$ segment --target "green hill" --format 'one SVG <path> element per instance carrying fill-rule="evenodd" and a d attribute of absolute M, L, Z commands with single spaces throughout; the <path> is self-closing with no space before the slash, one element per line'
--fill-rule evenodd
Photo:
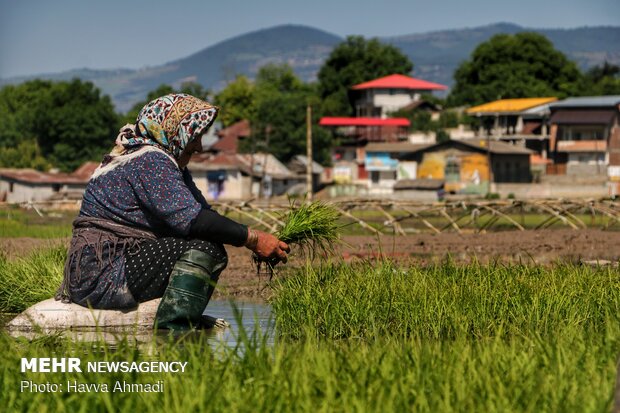
<path fill-rule="evenodd" d="M 178 86 L 185 81 L 195 81 L 212 90 L 219 90 L 239 73 L 253 78 L 260 67 L 268 63 L 288 63 L 304 81 L 313 81 L 320 67 L 334 46 L 344 39 L 335 35 L 310 27 L 295 25 L 283 25 L 244 34 L 205 48 L 187 57 L 157 66 L 134 70 L 125 69 L 105 70 L 80 69 L 54 74 L 43 74 L 37 77 L 60 80 L 77 77 L 94 82 L 106 94 L 111 96 L 118 110 L 124 112 L 162 83 Z M 451 86 L 453 72 L 460 62 L 466 59 L 478 44 L 499 33 L 516 33 L 522 31 L 536 31 L 548 37 L 556 46 L 584 69 L 600 64 L 606 61 L 620 65 L 620 27 L 586 27 L 571 29 L 530 29 L 507 23 L 500 23 L 487 26 L 407 35 L 381 39 L 400 48 L 414 63 L 414 76 Z M 23 82 L 29 78 L 0 79 L 0 84 Z"/>

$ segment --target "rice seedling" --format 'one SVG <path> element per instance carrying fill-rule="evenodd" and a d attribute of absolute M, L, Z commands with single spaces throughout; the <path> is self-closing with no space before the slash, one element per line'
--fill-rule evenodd
<path fill-rule="evenodd" d="M 214 350 L 202 335 L 181 342 L 167 337 L 137 347 L 131 336 L 115 344 L 74 342 L 55 336 L 34 341 L 16 340 L 0 331 L 0 365 L 5 367 L 0 374 L 0 400 L 7 411 L 163 411 L 175 412 L 208 410 L 213 412 L 294 411 L 298 412 L 337 411 L 505 412 L 564 411 L 594 412 L 609 411 L 613 401 L 617 359 L 620 349 L 620 273 L 614 268 L 594 268 L 568 265 L 549 267 L 514 265 L 457 265 L 447 262 L 426 268 L 400 267 L 388 261 L 308 265 L 290 276 L 277 279 L 273 304 L 278 339 L 272 345 L 259 334 L 239 333 L 240 347 Z M 40 299 L 25 295 L 24 289 L 36 289 L 56 273 L 60 277 L 66 253 L 61 246 L 18 261 L 0 258 L 0 304 Z M 187 361 L 185 373 L 97 373 L 88 371 L 60 373 L 20 372 L 21 357 L 79 357 L 82 362 L 119 361 Z M 113 391 L 115 382 L 152 383 L 162 380 L 165 386 L 159 393 L 137 393 Z M 64 384 L 63 393 L 22 391 L 22 381 Z M 109 392 L 68 392 L 67 383 L 107 384 Z M 50 297 L 58 284 L 59 278 L 47 287 Z M 23 298 L 15 302 L 12 292 Z"/>
<path fill-rule="evenodd" d="M 334 207 L 326 203 L 318 201 L 296 205 L 291 201 L 289 210 L 280 216 L 283 223 L 278 229 L 275 234 L 279 239 L 292 246 L 298 247 L 302 254 L 313 260 L 317 254 L 328 257 L 334 250 L 335 246 L 340 240 L 340 233 L 341 225 L 339 224 L 340 214 Z M 263 262 L 254 254 L 253 258 L 257 268 L 257 273 L 260 273 Z M 271 278 L 273 274 L 275 264 L 266 261 L 267 272 Z"/>
<path fill-rule="evenodd" d="M 310 203 L 303 203 L 298 206 L 292 203 L 289 210 L 282 218 L 284 224 L 277 230 L 276 235 L 279 239 L 287 243 L 295 245 L 313 254 L 317 252 L 328 254 L 332 252 L 335 244 L 339 241 L 339 234 L 340 226 L 338 222 L 340 218 L 340 213 L 331 205 L 318 201 Z"/>
<path fill-rule="evenodd" d="M 71 220 L 73 219 L 73 215 L 54 213 L 42 217 L 36 214 L 32 211 L 25 211 L 20 209 L 10 208 L 0 209 L 0 237 L 6 238 L 27 237 L 48 239 L 51 238 L 70 237 L 72 232 Z"/>
<path fill-rule="evenodd" d="M 574 329 L 564 335 L 547 339 L 507 340 L 502 339 L 437 341 L 410 339 L 377 339 L 369 342 L 308 340 L 276 344 L 274 348 L 265 347 L 265 343 L 247 336 L 243 351 L 232 350 L 214 351 L 201 336 L 181 341 L 166 340 L 145 344 L 138 349 L 130 337 L 120 341 L 113 347 L 105 342 L 79 343 L 54 338 L 32 343 L 12 339 L 0 332 L 0 345 L 4 350 L 0 356 L 0 397 L 6 412 L 79 411 L 106 412 L 110 411 L 173 412 L 200 411 L 220 412 L 291 411 L 299 412 L 402 411 L 438 412 L 501 412 L 568 411 L 593 412 L 610 411 L 616 370 L 615 362 L 620 342 L 620 330 L 614 325 L 607 334 L 596 336 L 584 334 Z M 49 373 L 20 372 L 21 357 L 79 357 L 83 366 L 90 362 L 184 361 L 188 365 L 183 373 L 96 373 L 85 369 L 81 372 Z M 162 391 L 155 393 L 113 391 L 117 382 L 142 384 L 163 381 Z M 63 386 L 63 393 L 22 391 L 22 381 L 37 383 L 57 383 Z M 68 388 L 73 382 L 106 385 L 108 391 L 77 392 Z"/>
<path fill-rule="evenodd" d="M 535 334 L 550 335 L 559 334 L 566 329 L 575 328 L 595 334 L 605 330 L 608 323 L 620 323 L 620 275 L 616 269 L 574 266 L 536 267 L 517 265 L 478 265 L 457 266 L 449 262 L 426 268 L 411 267 L 401 268 L 388 261 L 376 262 L 362 262 L 350 265 L 334 264 L 307 267 L 292 276 L 280 278 L 275 284 L 275 297 L 272 303 L 276 316 L 277 331 L 285 338 L 302 338 L 309 332 L 317 336 L 332 339 L 358 338 L 369 339 L 378 336 L 406 336 L 437 340 L 442 339 L 529 336 Z"/>
<path fill-rule="evenodd" d="M 38 302 L 52 297 L 60 284 L 67 252 L 66 246 L 60 245 L 49 248 L 37 250 L 28 256 L 10 260 L 0 253 L 0 312 L 20 312 Z"/>

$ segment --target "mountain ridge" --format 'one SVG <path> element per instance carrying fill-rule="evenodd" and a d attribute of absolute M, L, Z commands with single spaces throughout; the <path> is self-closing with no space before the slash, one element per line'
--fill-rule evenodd
<path fill-rule="evenodd" d="M 154 66 L 134 70 L 125 68 L 107 69 L 75 69 L 64 72 L 0 79 L 0 85 L 18 83 L 35 78 L 65 80 L 77 77 L 93 82 L 105 94 L 110 95 L 117 109 L 123 112 L 145 97 L 148 92 L 165 83 L 178 87 L 184 81 L 194 81 L 215 91 L 219 90 L 239 73 L 253 78 L 261 66 L 268 63 L 289 63 L 298 76 L 305 81 L 314 81 L 319 69 L 335 45 L 344 39 L 325 31 L 308 26 L 288 24 L 258 30 L 236 36 L 201 49 L 191 55 Z M 583 69 L 607 62 L 620 65 L 620 26 L 588 26 L 566 29 L 543 29 L 527 28 L 511 23 L 501 22 L 489 25 L 409 34 L 378 38 L 384 42 L 389 43 L 401 49 L 414 63 L 413 75 L 434 82 L 452 86 L 452 75 L 457 66 L 468 57 L 477 45 L 500 33 L 512 34 L 525 31 L 531 31 L 543 34 L 560 50 Z"/>

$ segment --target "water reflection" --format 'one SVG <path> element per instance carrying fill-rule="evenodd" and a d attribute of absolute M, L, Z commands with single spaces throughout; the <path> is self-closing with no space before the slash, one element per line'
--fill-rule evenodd
<path fill-rule="evenodd" d="M 226 328 L 215 328 L 199 332 L 208 336 L 208 340 L 214 347 L 222 344 L 231 347 L 236 346 L 239 341 L 239 334 L 242 327 L 246 334 L 251 337 L 255 333 L 261 337 L 265 337 L 268 344 L 273 344 L 274 336 L 274 324 L 271 307 L 266 304 L 251 303 L 231 301 L 222 301 L 214 300 L 209 303 L 204 314 L 217 318 L 223 319 L 231 325 Z"/>
<path fill-rule="evenodd" d="M 59 335 L 81 342 L 96 342 L 102 340 L 113 346 L 120 341 L 127 340 L 138 345 L 154 342 L 164 342 L 172 336 L 185 340 L 203 339 L 215 349 L 222 346 L 234 348 L 241 342 L 240 335 L 243 331 L 249 338 L 256 335 L 259 340 L 271 345 L 274 341 L 274 325 L 271 306 L 264 304 L 233 301 L 211 300 L 204 314 L 217 319 L 223 319 L 229 324 L 226 328 L 218 327 L 190 332 L 173 332 L 166 330 L 158 331 L 155 337 L 152 329 L 136 328 L 136 326 L 127 326 L 121 330 L 101 328 L 59 329 L 47 329 L 35 328 L 27 331 L 7 329 L 9 334 L 14 337 L 23 337 L 31 340 L 48 335 Z M 2 321 L 1 327 L 14 316 L 10 315 Z"/>

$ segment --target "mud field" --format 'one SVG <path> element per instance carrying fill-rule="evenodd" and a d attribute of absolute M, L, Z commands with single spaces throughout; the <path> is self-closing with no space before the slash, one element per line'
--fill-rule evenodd
<path fill-rule="evenodd" d="M 620 257 L 620 232 L 591 229 L 578 230 L 564 229 L 531 231 L 511 231 L 480 234 L 461 234 L 453 233 L 431 234 L 422 234 L 406 236 L 383 236 L 379 238 L 372 236 L 346 236 L 342 239 L 347 244 L 340 247 L 337 256 L 348 262 L 367 259 L 375 259 L 382 256 L 391 257 L 403 264 L 418 265 L 426 265 L 443 260 L 448 254 L 455 262 L 466 263 L 474 259 L 484 263 L 492 261 L 549 265 L 558 262 L 578 262 L 598 260 L 618 261 Z M 251 258 L 251 252 L 244 248 L 228 247 L 229 265 L 222 275 L 216 293 L 216 297 L 223 298 L 229 297 L 251 301 L 262 301 L 269 297 L 270 292 L 267 274 L 258 275 Z M 25 256 L 35 249 L 60 244 L 68 244 L 68 239 L 46 240 L 30 238 L 0 238 L 0 250 L 11 259 Z M 289 263 L 281 267 L 282 274 L 304 263 L 301 257 L 293 255 Z"/>

